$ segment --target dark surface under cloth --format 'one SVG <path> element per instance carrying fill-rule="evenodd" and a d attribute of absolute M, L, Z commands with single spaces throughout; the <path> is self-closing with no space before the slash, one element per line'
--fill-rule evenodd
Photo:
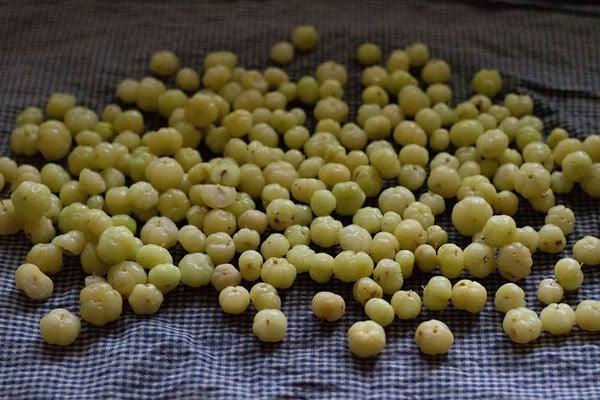
<path fill-rule="evenodd" d="M 251 333 L 252 309 L 240 316 L 227 316 L 219 309 L 216 292 L 210 287 L 195 289 L 180 287 L 167 295 L 160 313 L 151 317 L 136 317 L 126 305 L 119 321 L 98 329 L 82 321 L 82 332 L 76 343 L 66 349 L 45 345 L 39 335 L 38 320 L 55 306 L 76 310 L 84 276 L 76 258 L 68 260 L 62 272 L 55 278 L 55 294 L 42 304 L 27 300 L 14 286 L 13 271 L 23 260 L 29 245 L 23 235 L 0 237 L 0 399 L 133 398 L 359 398 L 363 399 L 418 398 L 500 398 L 505 399 L 600 398 L 600 336 L 577 329 L 563 338 L 544 335 L 530 345 L 513 345 L 501 330 L 502 316 L 493 309 L 493 292 L 503 281 L 496 274 L 484 280 L 491 301 L 478 316 L 450 309 L 443 312 L 424 312 L 416 321 L 394 322 L 387 330 L 387 347 L 377 359 L 363 360 L 352 357 L 346 346 L 346 331 L 353 322 L 367 317 L 352 299 L 351 287 L 338 281 L 318 286 L 302 275 L 291 289 L 282 291 L 282 308 L 290 322 L 286 340 L 276 345 L 260 344 Z M 43 106 L 50 94 L 57 91 L 74 93 L 81 104 L 100 112 L 105 104 L 116 101 L 113 89 L 121 79 L 147 76 L 147 61 L 154 50 L 173 49 L 185 65 L 199 68 L 207 51 L 225 49 L 238 53 L 240 65 L 253 69 L 268 66 L 268 50 L 274 42 L 287 39 L 294 25 L 309 23 L 317 26 L 322 38 L 315 50 L 298 56 L 287 69 L 292 79 L 311 73 L 321 60 L 333 59 L 348 66 L 350 78 L 344 97 L 358 99 L 360 91 L 360 68 L 354 60 L 356 47 L 367 40 L 379 44 L 386 54 L 418 40 L 429 44 L 432 56 L 450 62 L 455 102 L 469 98 L 468 79 L 481 67 L 496 68 L 502 72 L 506 90 L 530 94 L 535 102 L 535 113 L 544 120 L 546 131 L 560 125 L 579 137 L 600 132 L 600 7 L 591 2 L 497 1 L 452 2 L 448 1 L 395 2 L 389 1 L 144 2 L 71 2 L 1 1 L 0 6 L 0 155 L 10 155 L 9 138 L 18 112 L 27 105 Z M 412 338 L 418 322 L 433 317 L 446 321 L 456 336 L 455 343 L 446 357 L 421 356 Z M 585 234 L 600 235 L 600 204 L 578 191 L 557 201 L 575 210 L 578 224 L 563 255 L 569 255 L 573 242 Z M 310 301 L 315 291 L 326 289 L 338 291 L 348 301 L 347 315 L 338 323 L 322 324 L 311 314 Z M 542 310 L 534 295 L 538 281 L 551 275 L 557 255 L 535 254 L 533 274 L 523 281 L 529 308 Z M 585 298 L 600 299 L 600 270 L 588 266 L 583 287 L 565 298 L 573 306 Z M 523 207 L 517 220 L 520 225 L 542 226 L 544 217 Z M 407 288 L 419 288 L 429 277 L 418 274 L 406 282 Z M 448 218 L 439 223 L 450 230 Z"/>

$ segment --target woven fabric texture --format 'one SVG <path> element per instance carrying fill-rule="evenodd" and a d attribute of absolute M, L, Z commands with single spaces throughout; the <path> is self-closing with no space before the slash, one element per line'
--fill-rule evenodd
<path fill-rule="evenodd" d="M 352 300 L 352 286 L 335 280 L 325 285 L 314 284 L 304 273 L 292 288 L 281 292 L 283 310 L 290 321 L 286 340 L 276 345 L 259 343 L 251 332 L 253 310 L 238 316 L 225 315 L 219 308 L 217 294 L 211 286 L 198 289 L 180 287 L 168 294 L 159 313 L 150 317 L 137 317 L 126 304 L 121 319 L 100 329 L 83 322 L 81 334 L 74 345 L 62 349 L 42 343 L 38 326 L 40 318 L 52 308 L 65 307 L 77 312 L 84 276 L 77 258 L 67 258 L 63 270 L 54 278 L 55 292 L 47 302 L 30 302 L 14 285 L 14 269 L 23 261 L 30 246 L 23 234 L 0 237 L 0 399 L 230 399 L 355 399 L 477 399 L 600 398 L 600 335 L 576 329 L 562 338 L 544 334 L 531 345 L 513 345 L 502 331 L 502 315 L 493 309 L 493 292 L 505 281 L 495 274 L 483 280 L 490 298 L 483 312 L 473 315 L 450 308 L 442 312 L 424 311 L 416 321 L 395 322 L 387 328 L 387 346 L 379 358 L 364 360 L 353 357 L 347 349 L 346 332 L 352 323 L 366 318 L 361 307 Z M 429 45 L 432 57 L 447 60 L 452 68 L 451 85 L 456 103 L 470 97 L 469 78 L 482 67 L 499 69 L 504 79 L 504 90 L 530 94 L 535 101 L 535 112 L 545 123 L 545 133 L 560 125 L 579 138 L 600 132 L 600 7 L 592 2 L 498 1 L 243 1 L 168 2 L 110 1 L 41 2 L 28 0 L 0 4 L 0 156 L 10 155 L 10 134 L 19 111 L 30 105 L 43 107 L 52 92 L 73 92 L 81 104 L 100 113 L 104 105 L 116 101 L 115 86 L 121 79 L 146 77 L 149 56 L 159 49 L 175 50 L 184 65 L 201 70 L 202 59 L 209 51 L 227 49 L 237 53 L 240 65 L 253 69 L 269 66 L 269 49 L 274 42 L 287 39 L 296 24 L 314 24 L 320 32 L 320 42 L 312 52 L 300 53 L 286 69 L 293 80 L 312 73 L 320 62 L 332 59 L 347 66 L 350 75 L 344 97 L 350 101 L 350 118 L 354 118 L 359 104 L 361 68 L 354 59 L 357 46 L 367 41 L 379 44 L 385 54 L 419 40 Z M 538 281 L 552 276 L 552 267 L 560 255 L 569 256 L 575 240 L 587 234 L 600 235 L 600 204 L 578 191 L 557 201 L 574 209 L 578 223 L 561 255 L 535 254 L 533 273 L 520 283 L 526 292 L 527 306 L 539 312 L 543 306 L 534 297 Z M 443 319 L 455 333 L 455 343 L 446 357 L 428 357 L 420 354 L 412 339 L 418 323 L 429 318 Z M 347 315 L 337 323 L 320 323 L 311 313 L 311 297 L 319 290 L 335 290 L 347 300 Z M 583 288 L 566 295 L 565 301 L 574 306 L 584 299 L 600 299 L 600 269 L 586 266 Z M 542 226 L 544 217 L 523 203 L 517 218 L 519 225 Z M 417 273 L 404 286 L 419 291 L 430 276 Z M 41 167 L 41 159 L 15 158 Z M 448 216 L 437 222 L 452 232 Z"/>

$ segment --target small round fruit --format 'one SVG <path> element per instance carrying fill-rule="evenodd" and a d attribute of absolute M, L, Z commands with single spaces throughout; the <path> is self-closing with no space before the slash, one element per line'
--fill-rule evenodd
<path fill-rule="evenodd" d="M 260 341 L 267 342 L 278 342 L 282 341 L 286 334 L 288 324 L 286 316 L 280 310 L 274 309 L 264 309 L 259 311 L 258 311 L 254 318 L 253 323 L 252 330 L 254 334 Z"/>
<path fill-rule="evenodd" d="M 312 311 L 320 319 L 328 321 L 337 321 L 343 317 L 345 310 L 345 301 L 340 295 L 327 291 L 321 291 L 314 295 L 312 302 Z"/>
<path fill-rule="evenodd" d="M 383 327 L 377 323 L 371 320 L 355 322 L 349 329 L 347 333 L 348 345 L 351 352 L 355 355 L 361 358 L 367 358 L 377 356 L 384 349 L 386 342 L 386 336 Z"/>
<path fill-rule="evenodd" d="M 44 341 L 50 344 L 65 346 L 72 344 L 77 338 L 81 329 L 80 319 L 73 313 L 63 308 L 57 308 L 46 314 L 40 321 L 40 332 Z"/>
<path fill-rule="evenodd" d="M 422 322 L 417 328 L 415 335 L 415 341 L 421 352 L 428 355 L 447 354 L 454 341 L 454 335 L 444 322 L 434 319 Z"/>
<path fill-rule="evenodd" d="M 513 342 L 523 344 L 536 340 L 540 336 L 542 329 L 542 322 L 535 312 L 524 307 L 519 307 L 509 310 L 506 314 L 503 320 L 503 328 L 505 332 Z"/>

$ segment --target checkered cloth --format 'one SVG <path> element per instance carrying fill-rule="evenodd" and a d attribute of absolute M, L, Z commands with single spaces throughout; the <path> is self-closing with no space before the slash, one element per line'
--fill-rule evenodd
<path fill-rule="evenodd" d="M 416 321 L 396 321 L 387 328 L 387 346 L 379 358 L 363 360 L 352 357 L 346 345 L 346 331 L 353 322 L 366 318 L 361 307 L 352 300 L 351 286 L 335 281 L 322 286 L 301 275 L 293 288 L 281 292 L 282 308 L 290 321 L 286 340 L 279 344 L 260 344 L 251 332 L 252 310 L 238 316 L 225 315 L 219 308 L 214 288 L 179 288 L 168 294 L 158 315 L 139 318 L 126 305 L 119 321 L 98 329 L 84 322 L 77 343 L 64 349 L 44 344 L 39 335 L 38 320 L 54 307 L 66 307 L 78 313 L 78 295 L 85 277 L 76 258 L 66 260 L 64 270 L 54 278 L 55 292 L 47 302 L 32 302 L 15 288 L 13 277 L 16 266 L 23 262 L 29 245 L 23 235 L 0 237 L 0 399 L 158 399 L 253 399 L 282 398 L 389 399 L 420 398 L 443 399 L 576 399 L 600 397 L 600 335 L 575 329 L 563 338 L 544 334 L 532 345 L 513 345 L 502 331 L 502 316 L 493 309 L 493 292 L 503 282 L 496 274 L 484 280 L 490 300 L 481 314 L 472 315 L 450 308 L 442 312 L 424 311 Z M 116 101 L 114 92 L 117 81 L 146 76 L 149 55 L 160 49 L 173 49 L 185 65 L 200 69 L 203 56 L 210 50 L 228 49 L 237 52 L 241 66 L 260 69 L 269 64 L 269 48 L 274 42 L 287 39 L 294 25 L 309 23 L 317 26 L 322 38 L 315 51 L 300 54 L 287 69 L 293 80 L 313 72 L 318 63 L 330 58 L 348 66 L 350 78 L 345 98 L 359 99 L 361 70 L 354 59 L 357 46 L 366 40 L 379 44 L 386 53 L 419 40 L 430 45 L 432 57 L 446 59 L 454 70 L 451 83 L 456 101 L 469 98 L 468 79 L 481 67 L 500 69 L 507 90 L 530 94 L 547 131 L 560 125 L 579 137 L 600 132 L 600 6 L 592 2 L 526 1 L 425 1 L 415 2 L 357 1 L 147 2 L 143 1 L 44 3 L 26 0 L 0 3 L 0 155 L 10 155 L 9 137 L 19 110 L 28 105 L 43 106 L 50 94 L 57 91 L 75 93 L 80 103 L 99 112 L 105 104 Z M 444 319 L 457 338 L 447 357 L 427 357 L 420 354 L 412 339 L 418 322 L 431 318 Z M 562 255 L 568 256 L 573 242 L 584 234 L 600 235 L 600 209 L 597 202 L 579 192 L 557 200 L 576 211 L 577 227 Z M 311 313 L 310 299 L 318 290 L 335 290 L 347 300 L 347 315 L 338 323 L 320 323 Z M 542 307 L 534 296 L 538 281 L 551 275 L 557 255 L 535 254 L 533 273 L 521 283 L 527 292 L 527 305 L 538 312 Z M 600 299 L 600 269 L 586 266 L 584 286 L 564 300 L 574 306 L 583 299 Z M 520 225 L 542 226 L 544 217 L 523 206 L 517 219 Z M 404 286 L 420 291 L 428 276 L 417 273 Z M 450 230 L 447 216 L 438 222 Z M 18 157 L 19 162 L 41 162 Z"/>

